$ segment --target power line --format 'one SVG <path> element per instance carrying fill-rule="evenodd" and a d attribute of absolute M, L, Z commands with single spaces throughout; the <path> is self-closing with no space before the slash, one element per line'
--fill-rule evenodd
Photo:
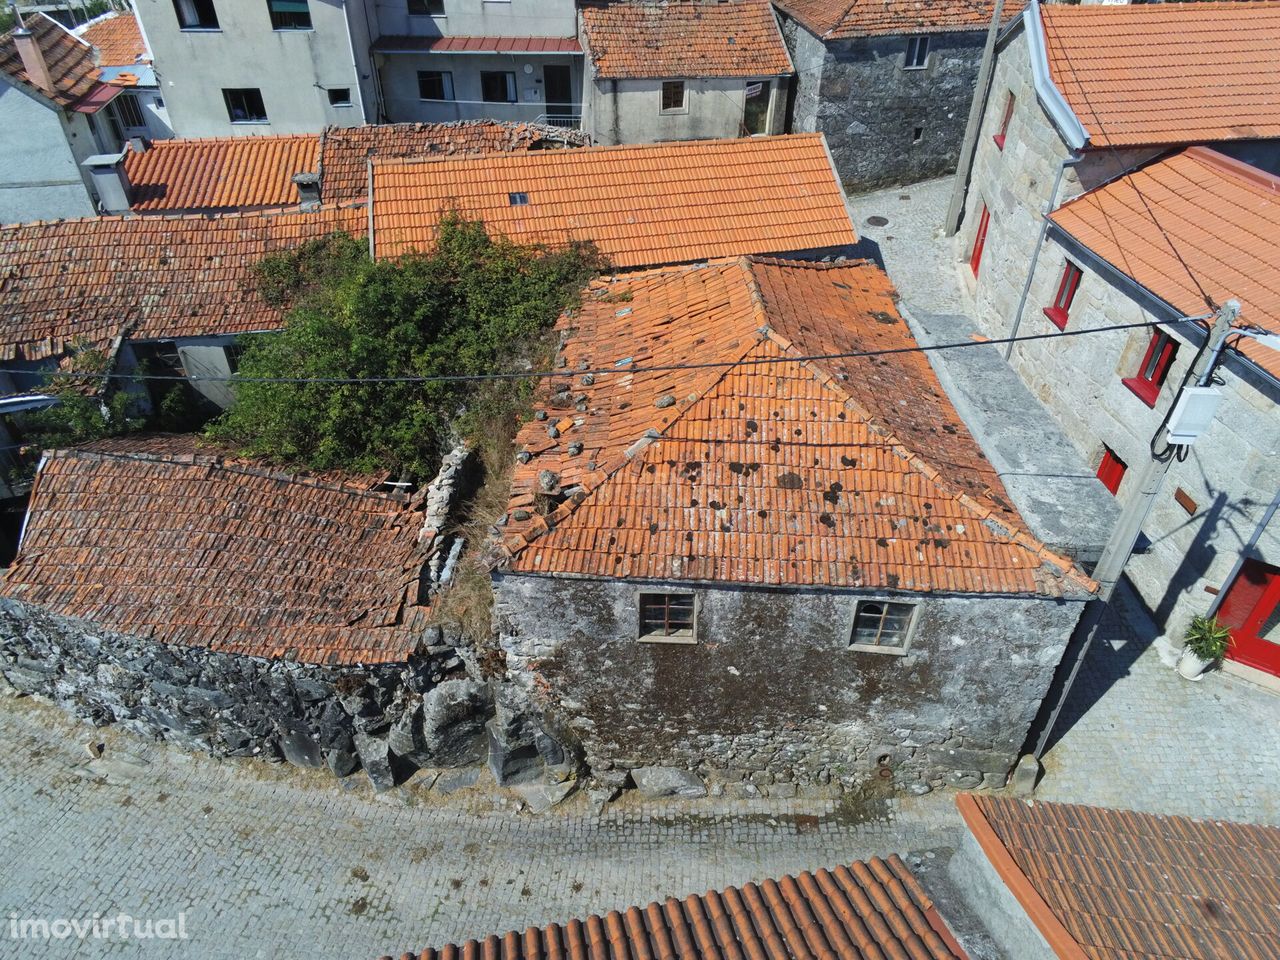
<path fill-rule="evenodd" d="M 571 370 L 567 369 L 428 376 L 347 378 L 343 377 L 244 377 L 234 374 L 227 376 L 191 376 L 133 373 L 79 373 L 72 371 L 40 371 L 0 368 L 0 374 L 16 374 L 28 376 L 34 373 L 53 378 L 73 378 L 83 380 L 173 381 L 204 382 L 359 385 L 363 384 L 460 383 L 564 378 L 731 368 L 735 367 L 864 358 L 913 353 L 920 353 L 1071 337 L 1162 326 L 1208 320 L 1212 313 L 1201 316 L 1156 320 L 1014 337 L 958 341 L 929 345 L 812 355 L 773 357 L 646 366 L 625 358 L 608 367 Z"/>

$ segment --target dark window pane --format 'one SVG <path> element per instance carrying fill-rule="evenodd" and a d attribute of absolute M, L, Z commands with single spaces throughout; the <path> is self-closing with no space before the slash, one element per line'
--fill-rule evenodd
<path fill-rule="evenodd" d="M 231 122 L 266 122 L 268 118 L 260 91 L 256 88 L 233 88 L 223 90 L 225 100 Z"/>
<path fill-rule="evenodd" d="M 511 103 L 516 102 L 515 91 L 515 74 L 508 72 L 482 71 L 481 76 L 482 100 L 486 102 L 498 102 Z"/>
<path fill-rule="evenodd" d="M 303 29 L 311 29 L 312 25 L 308 0 L 267 0 L 273 29 L 278 30 Z"/>

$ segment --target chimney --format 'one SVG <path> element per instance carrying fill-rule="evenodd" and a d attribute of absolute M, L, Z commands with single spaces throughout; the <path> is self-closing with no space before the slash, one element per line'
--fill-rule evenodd
<path fill-rule="evenodd" d="M 319 172 L 301 172 L 292 176 L 291 180 L 298 188 L 300 209 L 304 211 L 312 211 L 318 209 L 321 204 L 321 176 Z"/>
<path fill-rule="evenodd" d="M 124 165 L 125 150 L 117 154 L 93 155 L 80 164 L 90 172 L 93 186 L 103 210 L 108 214 L 123 214 L 130 211 L 131 186 Z"/>
<path fill-rule="evenodd" d="M 56 89 L 43 53 L 31 31 L 22 25 L 12 31 L 11 35 L 29 81 L 35 86 L 47 94 L 54 94 Z"/>

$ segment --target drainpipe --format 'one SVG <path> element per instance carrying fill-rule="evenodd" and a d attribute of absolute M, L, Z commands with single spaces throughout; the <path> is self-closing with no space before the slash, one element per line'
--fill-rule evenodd
<path fill-rule="evenodd" d="M 1081 153 L 1072 153 L 1060 163 L 1051 192 L 1042 211 L 1042 222 L 1038 238 L 1032 254 L 1011 329 L 1008 335 L 1009 339 L 1004 351 L 1004 360 L 1009 361 L 1011 357 L 1022 319 L 1036 267 L 1046 238 L 1050 222 L 1049 215 L 1056 209 L 1058 192 L 1067 167 L 1077 165 L 1082 159 Z"/>

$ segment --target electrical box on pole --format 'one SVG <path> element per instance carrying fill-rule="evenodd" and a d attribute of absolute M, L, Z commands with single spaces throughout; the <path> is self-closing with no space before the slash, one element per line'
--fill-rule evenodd
<path fill-rule="evenodd" d="M 1212 386 L 1187 386 L 1182 392 L 1169 416 L 1166 430 L 1168 445 L 1191 445 L 1210 427 L 1223 398 L 1220 389 Z"/>

